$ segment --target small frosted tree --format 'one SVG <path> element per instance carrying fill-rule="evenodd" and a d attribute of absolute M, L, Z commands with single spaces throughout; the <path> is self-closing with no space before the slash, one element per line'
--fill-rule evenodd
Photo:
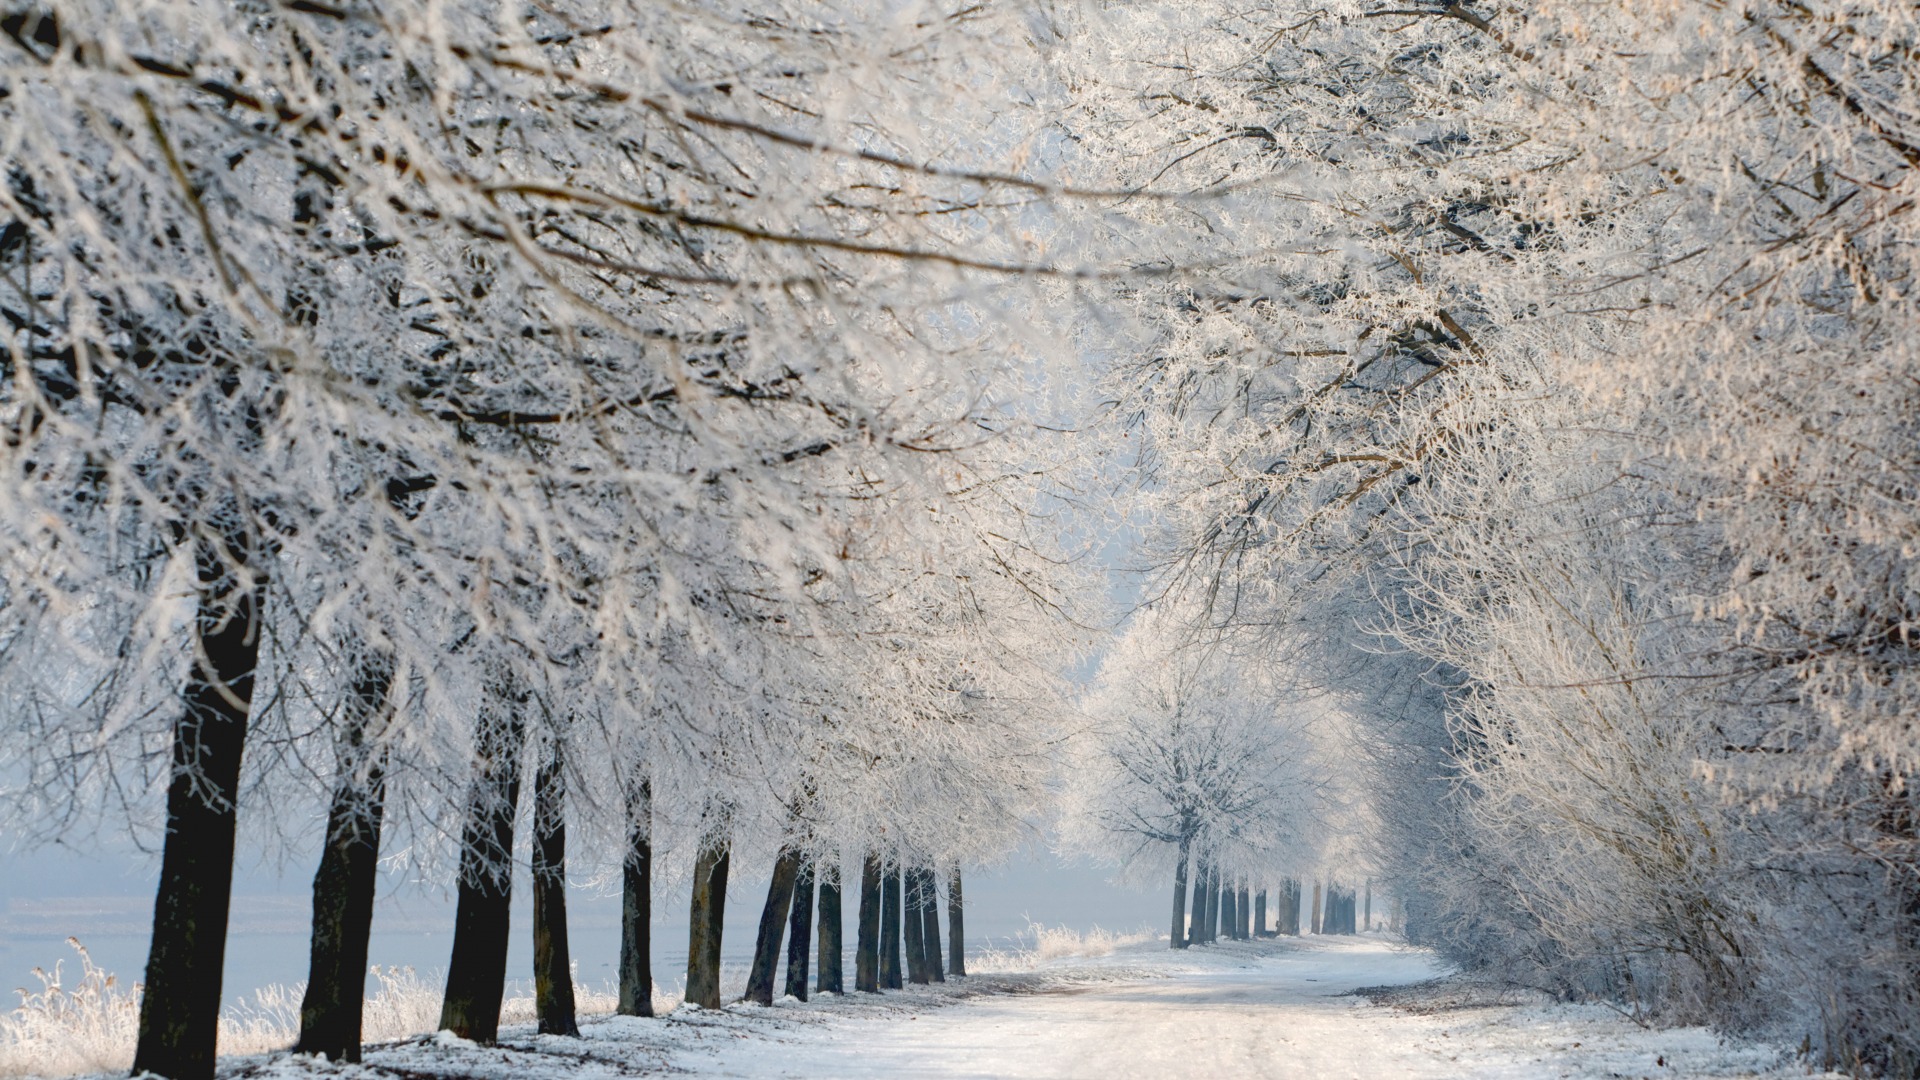
<path fill-rule="evenodd" d="M 1171 871 L 1174 886 L 1170 946 L 1183 949 L 1189 942 L 1186 926 L 1187 889 L 1194 860 L 1207 870 L 1196 878 L 1211 890 L 1239 875 L 1259 875 L 1304 857 L 1319 828 L 1316 802 L 1327 784 L 1318 776 L 1303 725 L 1285 720 L 1288 702 L 1273 684 L 1224 649 L 1188 643 L 1182 623 L 1158 610 L 1141 613 L 1104 658 L 1096 685 L 1079 704 L 1087 726 L 1073 739 L 1064 772 L 1068 786 L 1064 838 L 1069 847 L 1119 862 L 1123 877 L 1156 876 Z"/>

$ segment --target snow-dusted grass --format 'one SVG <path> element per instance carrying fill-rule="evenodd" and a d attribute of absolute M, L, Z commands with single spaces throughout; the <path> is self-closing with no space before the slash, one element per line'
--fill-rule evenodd
<path fill-rule="evenodd" d="M 1044 964 L 1071 959 L 1086 959 L 1111 955 L 1116 949 L 1157 940 L 1159 933 L 1146 927 L 1129 933 L 1115 933 L 1096 926 L 1084 932 L 1064 927 L 1049 927 L 1039 923 L 1030 923 L 1026 936 L 1033 939 L 1033 946 L 1008 949 L 989 948 L 968 960 L 969 971 L 979 975 L 1035 971 Z"/>
<path fill-rule="evenodd" d="M 69 984 L 64 962 L 56 963 L 51 971 L 37 967 L 31 972 L 39 984 L 38 989 L 19 988 L 20 1006 L 0 1017 L 0 1076 L 40 1075 L 55 1076 L 129 1067 L 137 1028 L 138 988 L 126 986 L 99 968 L 76 938 L 67 941 L 78 953 L 79 971 L 76 979 Z"/>
<path fill-rule="evenodd" d="M 33 970 L 38 989 L 19 989 L 20 1005 L 0 1017 L 0 1077 L 57 1077 L 127 1070 L 131 1065 L 138 1028 L 140 989 L 99 968 L 79 940 L 68 938 L 78 958 L 78 970 L 70 981 L 64 962 Z M 374 966 L 371 971 L 377 985 L 363 1009 L 363 1040 L 368 1043 L 391 1042 L 436 1031 L 439 1022 L 443 988 L 439 978 L 423 978 L 414 969 Z M 304 983 L 264 987 L 222 1015 L 218 1041 L 222 1057 L 259 1055 L 289 1048 L 297 1038 Z M 612 1014 L 618 1004 L 616 991 L 575 983 L 576 1004 L 583 1015 Z M 503 1002 L 503 1024 L 531 1024 L 536 1018 L 532 996 L 514 996 Z M 656 1009 L 672 1010 L 679 998 L 656 994 Z"/>
<path fill-rule="evenodd" d="M 612 1016 L 613 997 L 581 990 L 582 1038 L 536 1035 L 529 998 L 510 1001 L 499 1047 L 487 1048 L 429 1032 L 437 1023 L 440 987 L 407 971 L 383 970 L 368 1009 L 366 1063 L 351 1068 L 274 1052 L 291 1042 L 298 995 L 294 989 L 271 993 L 229 1018 L 222 1034 L 222 1075 L 235 1080 L 382 1080 L 420 1076 L 452 1080 L 609 1080 L 662 1073 L 733 1077 L 1004 1078 L 1116 1075 L 1251 1077 L 1396 1076 L 1413 1080 L 1653 1077 L 1800 1077 L 1809 1071 L 1787 1048 L 1720 1039 L 1704 1029 L 1648 1030 L 1601 1006 L 1554 1004 L 1534 996 L 1468 992 L 1447 982 L 1419 986 L 1446 972 L 1427 954 L 1372 936 L 1227 942 L 1173 952 L 1154 934 L 1072 933 L 1035 926 L 1032 947 L 1001 954 L 1006 969 L 880 995 L 850 994 L 701 1011 L 657 997 L 658 1019 Z M 5 1071 L 11 1074 L 124 1070 L 136 998 L 83 959 L 83 978 L 71 988 L 49 984 L 5 1024 Z M 94 1033 L 65 1043 L 52 1031 L 63 1026 Z M 115 1046 L 88 1058 L 74 1047 Z"/>

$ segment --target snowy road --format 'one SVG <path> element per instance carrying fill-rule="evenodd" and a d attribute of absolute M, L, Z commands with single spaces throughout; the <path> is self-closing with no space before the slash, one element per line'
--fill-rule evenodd
<path fill-rule="evenodd" d="M 915 1013 L 907 1023 L 851 1023 L 805 1033 L 778 1048 L 776 1061 L 758 1050 L 722 1054 L 701 1072 L 717 1076 L 1031 1078 L 1083 1077 L 1404 1076 L 1428 1072 L 1433 1055 L 1398 1038 L 1394 1020 L 1341 995 L 1359 986 L 1420 981 L 1438 974 L 1429 956 L 1374 947 L 1304 952 L 1232 969 L 1191 972 L 1135 984 L 982 998 L 960 1005 Z"/>
<path fill-rule="evenodd" d="M 1778 1064 L 1777 1051 L 1756 1047 L 1722 1047 L 1701 1029 L 1648 1032 L 1596 1007 L 1485 1007 L 1414 1016 L 1345 995 L 1356 987 L 1417 982 L 1439 974 L 1431 957 L 1373 941 L 1322 941 L 1236 946 L 1176 966 L 1167 978 L 1030 994 L 994 995 L 878 1019 L 852 1017 L 784 1032 L 772 1039 L 716 1040 L 675 1056 L 674 1065 L 704 1076 L 759 1077 L 1089 1078 L 1184 1077 L 1230 1080 L 1245 1077 L 1477 1077 L 1752 1076 Z"/>
<path fill-rule="evenodd" d="M 1400 996 L 1423 1011 L 1380 1005 L 1350 993 L 1354 988 L 1418 983 L 1441 973 L 1431 956 L 1368 938 L 1317 937 L 1219 945 L 1177 953 L 1147 945 L 1126 946 L 1107 956 L 1012 964 L 1015 970 L 929 988 L 779 1002 L 770 1008 L 735 1004 L 717 1012 L 683 1008 L 656 1019 L 603 1016 L 584 1019 L 581 1039 L 539 1036 L 523 1025 L 505 1032 L 500 1047 L 480 1047 L 441 1034 L 370 1049 L 364 1067 L 325 1065 L 308 1058 L 235 1059 L 228 1080 L 322 1080 L 352 1071 L 351 1080 L 612 1080 L 659 1076 L 856 1080 L 970 1078 L 1106 1080 L 1196 1076 L 1205 1080 L 1483 1077 L 1499 1080 L 1806 1076 L 1806 1070 L 1778 1048 L 1752 1043 L 1721 1044 L 1703 1028 L 1648 1030 L 1602 1005 L 1544 1004 L 1454 982 Z"/>

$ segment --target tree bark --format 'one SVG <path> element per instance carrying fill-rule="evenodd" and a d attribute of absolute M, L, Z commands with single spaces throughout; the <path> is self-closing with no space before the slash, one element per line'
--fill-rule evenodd
<path fill-rule="evenodd" d="M 1190 852 L 1190 841 L 1183 837 L 1180 844 L 1174 879 L 1169 949 L 1184 949 L 1189 946 L 1187 922 L 1187 881 Z"/>
<path fill-rule="evenodd" d="M 329 809 L 325 845 L 312 883 L 312 917 L 309 976 L 301 1005 L 301 1028 L 293 1052 L 322 1056 L 334 1061 L 360 1061 L 365 984 L 384 806 L 385 776 L 389 751 L 376 730 L 387 718 L 393 670 L 390 657 L 372 652 L 362 656 L 357 677 L 344 709 L 345 728 L 337 746 L 337 776 Z"/>
<path fill-rule="evenodd" d="M 856 991 L 878 993 L 881 988 L 880 961 L 880 936 L 883 902 L 882 866 L 879 856 L 870 852 L 863 858 L 856 944 Z"/>
<path fill-rule="evenodd" d="M 627 802 L 628 820 L 627 850 L 623 863 L 622 928 L 619 962 L 619 1015 L 654 1016 L 650 964 L 651 866 L 651 782 L 646 778 L 630 792 Z"/>
<path fill-rule="evenodd" d="M 1362 931 L 1370 931 L 1372 927 L 1371 917 L 1372 882 L 1370 878 L 1366 881 L 1362 923 Z"/>
<path fill-rule="evenodd" d="M 789 918 L 785 993 L 803 1002 L 808 999 L 808 974 L 810 955 L 815 883 L 814 863 L 806 859 L 801 865 L 795 883 Z"/>
<path fill-rule="evenodd" d="M 1219 942 L 1219 933 L 1227 924 L 1219 890 L 1219 863 L 1215 863 L 1208 875 L 1208 886 L 1206 886 L 1206 908 L 1208 912 L 1206 923 L 1206 935 L 1211 942 Z"/>
<path fill-rule="evenodd" d="M 1203 943 L 1211 944 L 1214 939 L 1215 918 L 1213 913 L 1217 902 L 1217 894 L 1213 888 L 1214 870 L 1209 861 L 1202 868 L 1202 878 L 1198 885 L 1199 893 L 1195 901 L 1196 912 L 1201 918 L 1198 940 Z"/>
<path fill-rule="evenodd" d="M 1187 936 L 1190 945 L 1205 944 L 1204 921 L 1206 865 L 1204 856 L 1196 856 L 1193 874 L 1191 904 Z"/>
<path fill-rule="evenodd" d="M 883 867 L 882 881 L 883 885 L 880 934 L 879 979 L 881 987 L 888 989 L 902 988 L 900 941 L 902 895 L 900 873 L 897 864 Z"/>
<path fill-rule="evenodd" d="M 504 988 L 509 940 L 513 836 L 525 729 L 522 713 L 523 695 L 495 692 L 484 708 L 476 738 L 476 776 L 468 796 L 467 820 L 464 828 L 454 936 L 439 1027 L 460 1036 L 486 1045 L 496 1041 Z"/>
<path fill-rule="evenodd" d="M 782 941 L 802 860 L 800 852 L 793 847 L 783 847 L 777 857 L 759 924 L 755 950 L 746 990 L 741 1000 L 770 1006 Z"/>
<path fill-rule="evenodd" d="M 1314 882 L 1310 923 L 1310 932 L 1318 936 L 1322 931 L 1322 883 L 1317 877 Z"/>
<path fill-rule="evenodd" d="M 1209 943 L 1216 943 L 1218 939 L 1219 919 L 1219 867 L 1210 861 L 1207 870 L 1205 939 Z"/>
<path fill-rule="evenodd" d="M 557 742 L 537 772 L 534 799 L 532 880 L 534 976 L 538 1033 L 579 1037 L 572 975 L 566 913 L 565 802 L 564 760 Z"/>
<path fill-rule="evenodd" d="M 919 870 L 923 892 L 922 907 L 924 928 L 922 938 L 926 971 L 932 982 L 942 983 L 946 981 L 942 966 L 942 954 L 938 916 L 938 891 L 935 871 L 928 865 Z"/>
<path fill-rule="evenodd" d="M 920 870 L 915 868 L 902 868 L 903 905 L 903 940 L 908 981 L 915 984 L 925 984 L 930 982 L 926 961 L 926 943 L 924 937 L 924 916 L 925 898 L 921 888 Z"/>
<path fill-rule="evenodd" d="M 1194 944 L 1205 944 L 1209 942 L 1209 915 L 1211 891 L 1210 884 L 1211 869 L 1207 858 L 1203 855 L 1198 858 L 1195 875 L 1192 916 L 1190 922 L 1189 941 Z"/>
<path fill-rule="evenodd" d="M 1236 894 L 1231 883 L 1223 880 L 1220 887 L 1220 906 L 1221 910 L 1220 927 L 1223 934 L 1228 940 L 1235 940 L 1239 937 L 1238 930 L 1239 923 L 1236 907 Z"/>
<path fill-rule="evenodd" d="M 965 962 L 963 886 L 961 869 L 956 862 L 949 870 L 948 912 L 949 920 L 949 974 L 957 978 L 963 978 L 967 975 Z"/>
<path fill-rule="evenodd" d="M 712 837 L 707 840 L 696 858 L 690 907 L 688 963 L 685 997 L 686 1003 L 715 1010 L 721 1007 L 720 958 L 725 898 L 730 861 L 730 840 L 725 837 Z"/>
<path fill-rule="evenodd" d="M 1217 943 L 1219 938 L 1220 920 L 1220 872 L 1217 864 L 1210 863 L 1208 868 L 1207 891 L 1207 915 L 1205 932 L 1208 943 Z"/>
<path fill-rule="evenodd" d="M 196 543 L 195 557 L 200 593 L 193 632 L 194 656 L 183 693 L 183 708 L 173 727 L 167 823 L 133 1069 L 177 1080 L 208 1080 L 213 1076 L 236 833 L 236 799 L 256 668 L 265 579 L 248 569 L 246 536 L 235 533 L 218 543 L 206 538 Z"/>
<path fill-rule="evenodd" d="M 838 854 L 820 864 L 819 881 L 816 981 L 815 988 L 819 993 L 844 994 L 843 965 L 842 902 Z"/>
<path fill-rule="evenodd" d="M 1250 940 L 1254 937 L 1253 914 L 1248 886 L 1243 880 L 1237 887 L 1235 909 L 1238 920 L 1236 936 L 1242 940 Z"/>
<path fill-rule="evenodd" d="M 1262 887 L 1255 894 L 1253 900 L 1253 927 L 1252 934 L 1255 939 L 1271 935 L 1267 928 L 1268 922 L 1268 890 Z"/>

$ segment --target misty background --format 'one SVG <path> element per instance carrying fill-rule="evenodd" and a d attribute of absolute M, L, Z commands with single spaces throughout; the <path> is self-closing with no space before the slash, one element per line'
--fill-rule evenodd
<path fill-rule="evenodd" d="M 86 946 L 96 963 L 125 983 L 141 981 L 148 951 L 158 860 L 127 845 L 117 852 L 77 853 L 56 848 L 0 853 L 0 990 L 39 987 L 31 971 L 61 963 L 69 985 L 78 973 L 78 957 L 65 941 L 70 935 Z M 1084 931 L 1095 925 L 1120 932 L 1161 925 L 1167 900 L 1159 891 L 1113 885 L 1111 870 L 1060 857 L 1031 841 L 998 866 L 964 868 L 968 951 L 1011 947 L 1032 922 Z M 249 999 L 260 987 L 303 982 L 307 975 L 312 862 L 264 862 L 258 853 L 243 853 L 236 871 L 222 996 L 230 1006 Z M 430 978 L 444 971 L 451 950 L 454 902 L 450 887 L 386 874 L 381 881 L 369 955 L 371 965 L 409 967 Z M 574 885 L 568 896 L 569 937 L 579 983 L 596 987 L 616 981 L 620 904 L 617 883 L 606 889 Z M 662 992 L 677 993 L 685 979 L 686 887 L 678 882 L 654 895 L 653 976 Z M 728 891 L 724 959 L 729 966 L 749 961 L 769 867 L 737 866 Z M 531 992 L 530 901 L 522 871 L 515 879 L 514 929 L 509 963 L 510 991 Z"/>

